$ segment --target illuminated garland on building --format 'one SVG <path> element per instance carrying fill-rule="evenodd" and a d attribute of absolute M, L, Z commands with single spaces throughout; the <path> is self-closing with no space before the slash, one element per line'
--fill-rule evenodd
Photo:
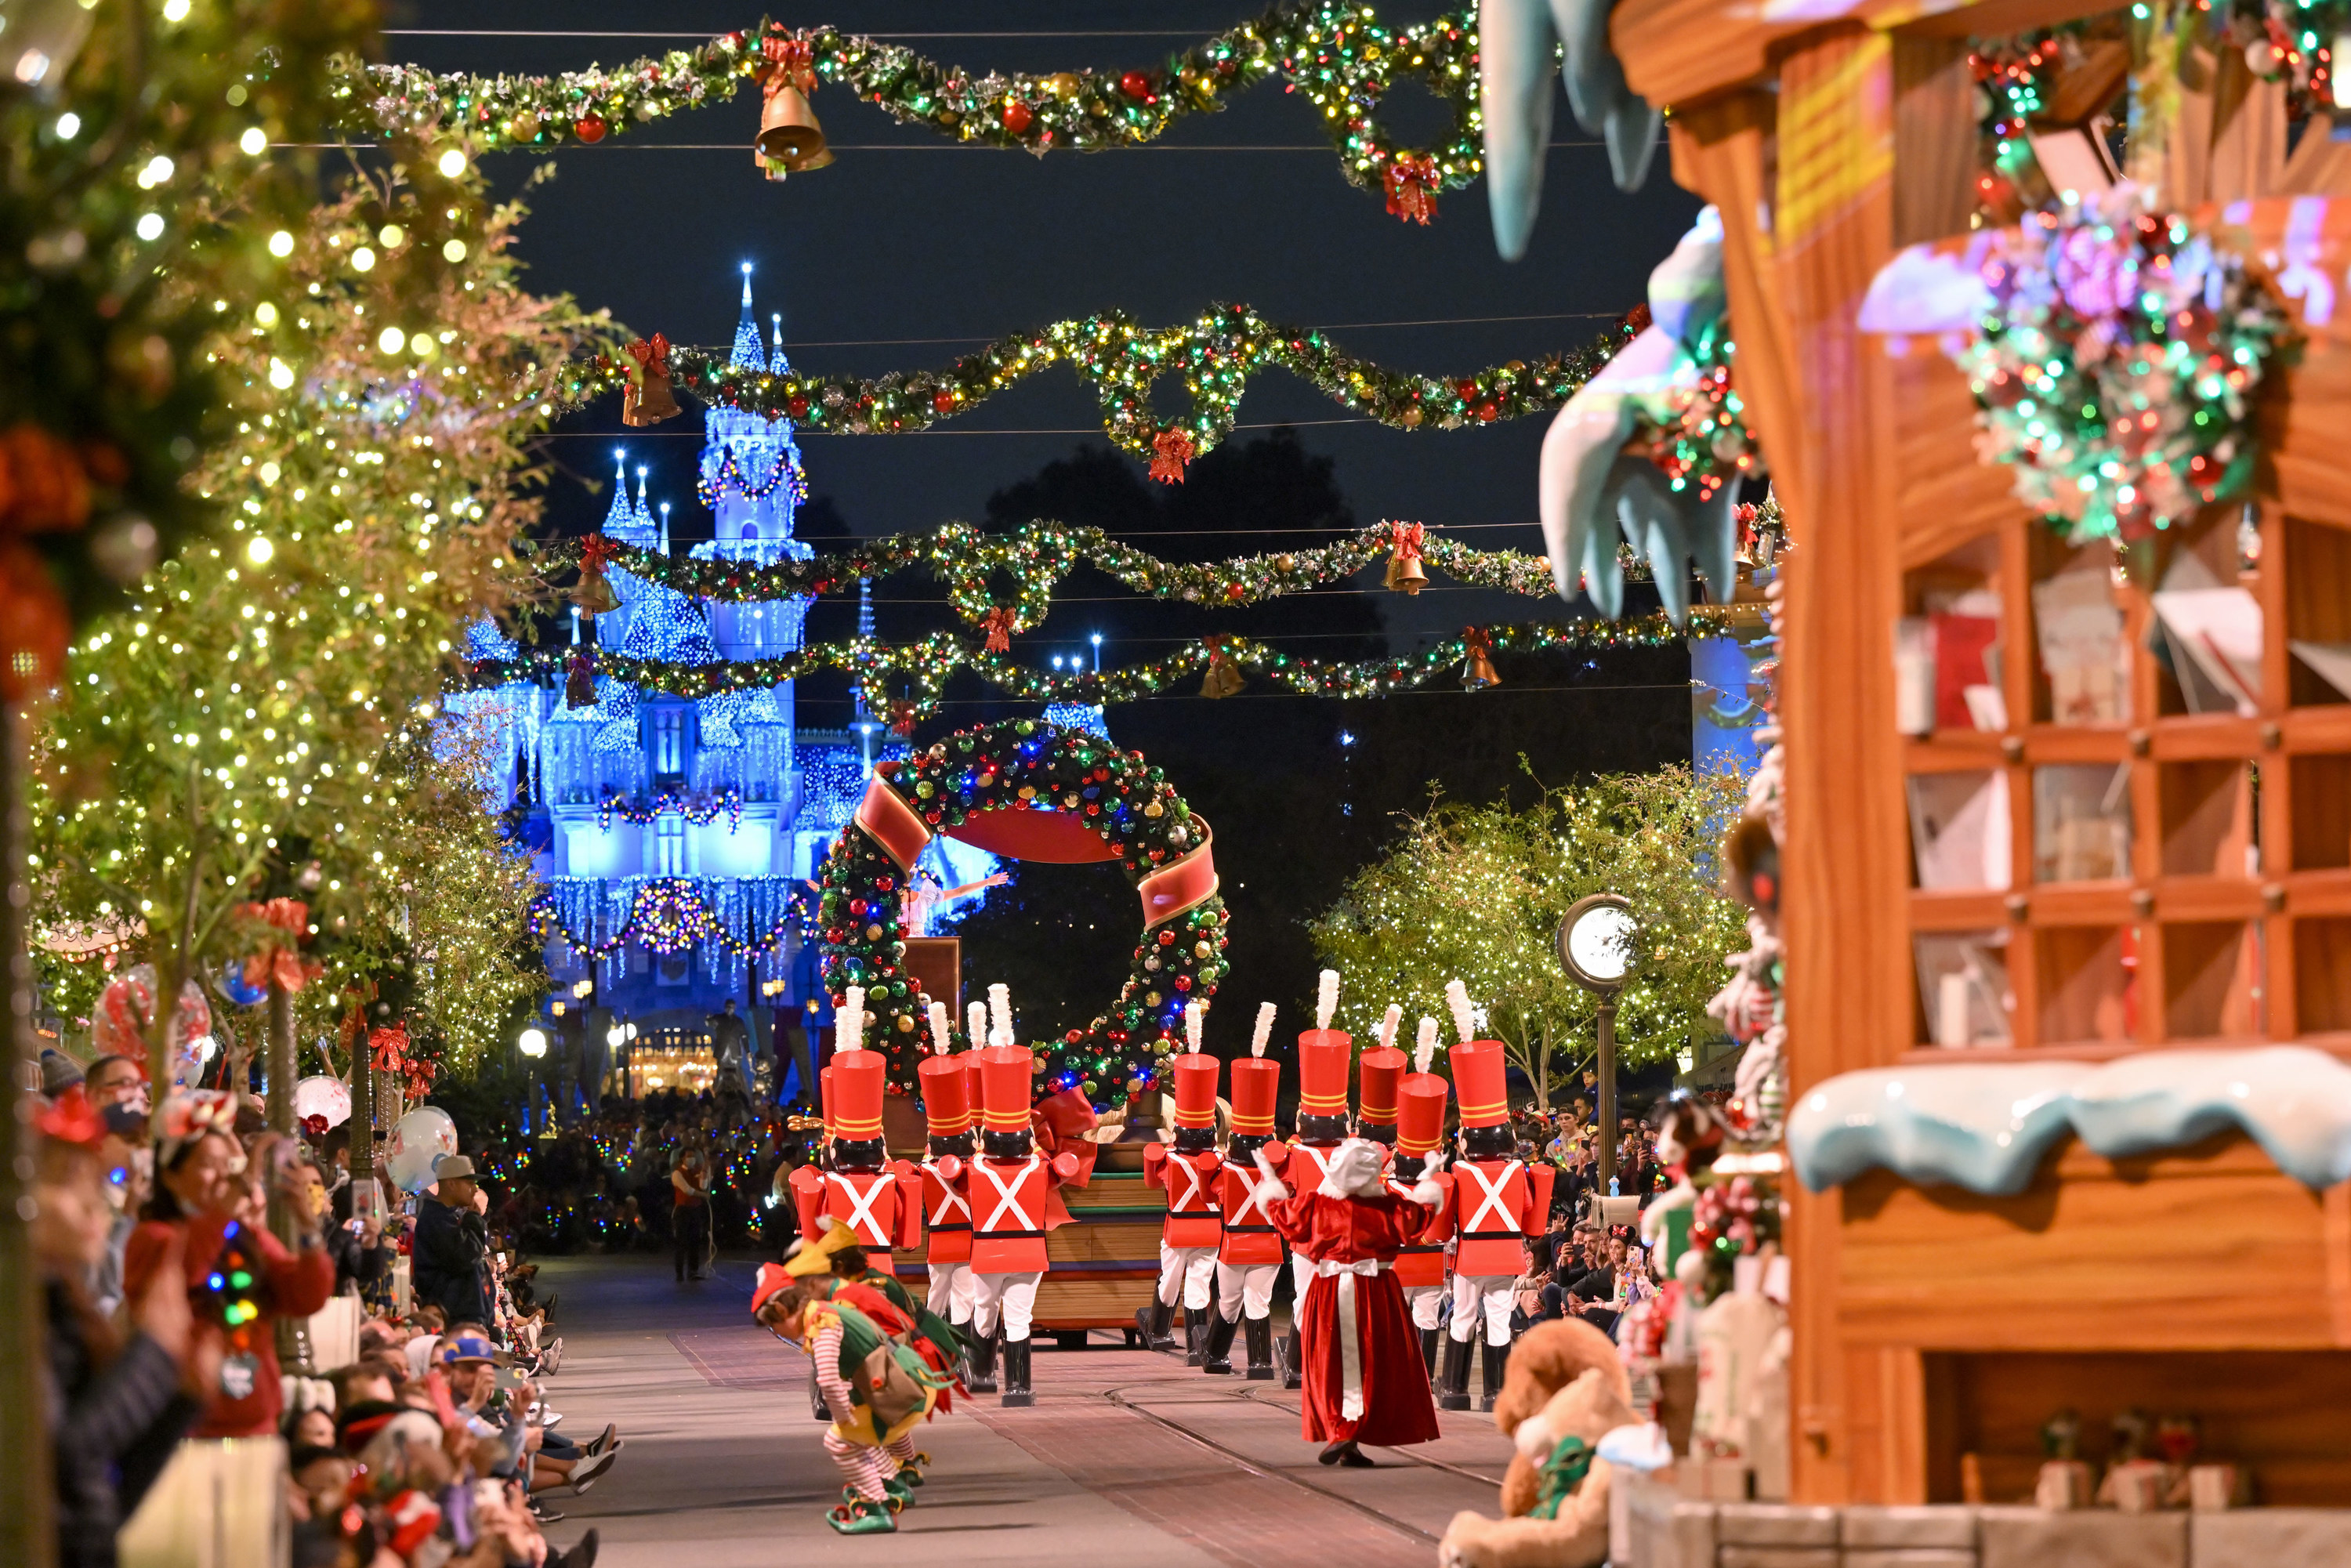
<path fill-rule="evenodd" d="M 1190 855 L 1205 854 L 1207 826 L 1140 752 L 1124 752 L 1097 737 L 1023 719 L 957 733 L 900 762 L 883 763 L 875 771 L 935 831 L 949 831 L 981 812 L 1029 810 L 1079 814 L 1113 849 L 1131 884 Z M 1103 1111 L 1123 1103 L 1132 1087 L 1160 1084 L 1161 1058 L 1178 1049 L 1184 1004 L 1211 998 L 1228 967 L 1228 916 L 1214 892 L 1145 929 L 1116 1002 L 1086 1026 L 1034 1046 L 1040 1094 L 1078 1088 Z M 897 967 L 904 957 L 899 864 L 864 826 L 854 822 L 836 841 L 821 872 L 824 980 L 838 1009 L 849 985 L 862 986 L 874 1046 L 886 1053 L 891 1084 L 900 1092 L 914 1092 L 918 1061 L 929 1046 L 924 1019 L 929 999 L 917 978 Z"/>
<path fill-rule="evenodd" d="M 1452 667 L 1467 664 L 1473 643 L 1485 653 L 1597 652 L 1678 644 L 1686 636 L 1660 612 L 1617 622 L 1595 621 L 1472 627 L 1417 653 L 1357 661 L 1324 660 L 1289 653 L 1267 643 L 1234 634 L 1193 641 L 1165 658 L 1102 671 L 1050 672 L 1029 668 L 974 640 L 942 632 L 903 645 L 854 641 L 810 645 L 775 658 L 690 665 L 567 649 L 537 651 L 507 663 L 466 665 L 467 679 L 481 686 L 564 674 L 574 654 L 585 654 L 592 671 L 644 690 L 693 698 L 797 680 L 825 669 L 854 673 L 870 691 L 898 682 L 911 708 L 896 716 L 905 724 L 931 714 L 952 674 L 967 669 L 1017 700 L 1101 706 L 1161 695 L 1216 665 L 1258 674 L 1296 695 L 1346 698 L 1375 697 L 1422 685 Z M 1716 618 L 1722 612 L 1700 605 L 1690 612 L 1697 624 Z"/>
<path fill-rule="evenodd" d="M 845 88 L 904 123 L 926 126 L 954 141 L 1028 151 L 1095 151 L 1146 144 L 1186 116 L 1221 110 L 1237 94 L 1277 78 L 1315 107 L 1348 183 L 1384 196 L 1392 214 L 1426 224 L 1439 190 L 1465 187 L 1482 172 L 1477 30 L 1468 8 L 1397 30 L 1382 24 L 1369 5 L 1327 3 L 1280 6 L 1145 68 L 975 75 L 900 47 L 825 26 L 789 31 L 775 22 L 715 37 L 696 47 L 550 78 L 440 74 L 412 66 L 377 66 L 351 83 L 349 128 L 459 138 L 476 149 L 545 152 L 574 142 L 589 143 L 672 114 L 722 104 L 778 67 Z M 1379 114 L 1385 94 L 1399 82 L 1416 78 L 1453 111 L 1450 134 L 1428 150 L 1398 146 Z"/>
<path fill-rule="evenodd" d="M 599 831 L 608 831 L 614 818 L 639 825 L 653 825 L 663 815 L 678 815 L 690 824 L 705 825 L 726 814 L 730 832 L 740 825 L 745 802 L 740 790 L 728 786 L 713 797 L 689 795 L 679 791 L 663 790 L 643 805 L 628 799 L 608 797 L 600 802 L 598 812 Z"/>
<path fill-rule="evenodd" d="M 658 955 L 672 956 L 707 943 L 737 957 L 755 957 L 778 950 L 788 934 L 809 935 L 811 930 L 803 902 L 796 898 L 791 902 L 797 913 L 774 920 L 764 933 L 737 938 L 709 904 L 695 879 L 677 877 L 646 877 L 631 892 L 629 914 L 622 925 L 605 939 L 573 930 L 560 916 L 553 892 L 543 892 L 532 900 L 528 913 L 532 931 L 540 936 L 556 930 L 575 951 L 590 958 L 604 959 L 633 942 Z"/>
<path fill-rule="evenodd" d="M 726 445 L 716 465 L 706 463 L 696 483 L 696 497 L 705 507 L 716 511 L 724 492 L 728 489 L 752 500 L 763 499 L 781 488 L 794 507 L 807 502 L 809 491 L 805 474 L 795 449 L 789 444 L 779 445 L 766 478 L 755 481 L 743 473 L 735 447 Z"/>
<path fill-rule="evenodd" d="M 1122 447 L 1153 461 L 1153 477 L 1175 483 L 1188 462 L 1216 446 L 1231 432 L 1249 377 L 1267 369 L 1283 369 L 1309 382 L 1354 414 L 1398 429 L 1458 429 L 1552 412 L 1573 396 L 1646 324 L 1645 314 L 1619 323 L 1583 348 L 1530 362 L 1517 360 L 1454 378 L 1398 371 L 1340 351 L 1321 332 L 1268 321 L 1246 306 L 1219 304 L 1187 325 L 1150 329 L 1117 310 L 1005 337 L 939 371 L 894 371 L 878 378 L 825 377 L 731 363 L 732 348 L 667 347 L 670 382 L 708 402 L 772 419 L 789 418 L 810 432 L 861 434 L 914 433 L 961 413 L 1048 367 L 1066 362 L 1095 388 L 1106 435 Z M 548 393 L 569 406 L 625 390 L 637 368 L 630 355 L 601 354 L 559 368 Z M 1192 401 L 1187 413 L 1164 424 L 1151 413 L 1150 387 L 1164 374 L 1181 375 Z"/>
<path fill-rule="evenodd" d="M 931 533 L 900 535 L 862 542 L 845 552 L 768 563 L 672 556 L 598 535 L 545 546 L 539 557 L 548 574 L 579 565 L 587 554 L 690 600 L 760 603 L 832 592 L 900 570 L 922 566 L 946 586 L 950 602 L 967 623 L 1017 633 L 1040 624 L 1049 610 L 1052 587 L 1080 564 L 1093 566 L 1134 591 L 1160 600 L 1221 607 L 1241 607 L 1345 580 L 1398 549 L 1400 528 L 1421 558 L 1462 583 L 1535 598 L 1555 593 L 1547 559 L 1523 551 L 1479 549 L 1408 524 L 1379 523 L 1323 547 L 1237 557 L 1219 562 L 1172 562 L 1113 538 L 1101 530 L 1039 520 L 991 537 L 962 522 L 948 522 Z M 1641 580 L 1648 570 L 1626 548 L 1621 554 L 1630 576 Z M 991 583 L 1000 574 L 1013 585 L 1009 600 L 998 599 Z"/>

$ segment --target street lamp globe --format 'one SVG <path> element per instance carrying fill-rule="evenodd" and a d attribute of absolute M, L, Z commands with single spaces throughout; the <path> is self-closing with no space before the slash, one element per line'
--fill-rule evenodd
<path fill-rule="evenodd" d="M 1561 961 L 1569 977 L 1588 990 L 1613 991 L 1625 984 L 1633 967 L 1635 926 L 1628 901 L 1614 894 L 1597 894 L 1580 900 L 1568 911 L 1559 928 L 1557 941 Z"/>
<path fill-rule="evenodd" d="M 536 1059 L 545 1057 L 549 1042 L 546 1032 L 535 1025 L 522 1030 L 517 1040 L 518 1048 L 524 1056 Z"/>

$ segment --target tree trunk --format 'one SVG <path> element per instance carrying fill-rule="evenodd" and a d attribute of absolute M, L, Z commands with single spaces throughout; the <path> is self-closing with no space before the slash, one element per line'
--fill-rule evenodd
<path fill-rule="evenodd" d="M 0 1094 L 7 1113 L 0 1116 L 0 1453 L 9 1457 L 0 1467 L 0 1562 L 45 1568 L 55 1561 L 51 1448 L 44 1416 L 44 1299 L 31 1239 L 32 1113 L 39 1082 L 31 1022 L 36 990 L 25 925 L 30 892 L 24 874 L 27 823 L 23 796 L 25 765 L 23 716 L 14 705 L 0 700 L 0 1060 L 8 1074 Z"/>
<path fill-rule="evenodd" d="M 266 1113 L 269 1128 L 283 1133 L 293 1132 L 295 1124 L 293 1090 L 296 1080 L 297 1047 L 293 996 L 273 976 L 268 987 L 265 1068 L 267 1077 Z"/>
<path fill-rule="evenodd" d="M 1550 1019 L 1547 1013 L 1541 1026 L 1539 1049 L 1537 1057 L 1539 1071 L 1536 1076 L 1536 1102 L 1538 1109 L 1547 1113 L 1550 1109 L 1549 1092 L 1552 1038 Z"/>

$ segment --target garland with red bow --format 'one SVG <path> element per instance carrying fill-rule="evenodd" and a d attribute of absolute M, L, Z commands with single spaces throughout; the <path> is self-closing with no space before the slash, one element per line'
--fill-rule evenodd
<path fill-rule="evenodd" d="M 240 917 L 257 924 L 261 947 L 243 961 L 243 977 L 247 986 L 258 987 L 272 982 L 288 994 L 298 993 L 308 982 L 323 973 L 323 964 L 302 958 L 298 949 L 310 932 L 307 903 L 290 898 L 274 898 L 264 903 L 246 903 L 235 911 Z"/>

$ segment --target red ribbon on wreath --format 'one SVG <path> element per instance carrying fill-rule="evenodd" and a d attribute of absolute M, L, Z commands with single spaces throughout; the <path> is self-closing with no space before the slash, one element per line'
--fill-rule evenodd
<path fill-rule="evenodd" d="M 1149 477 L 1160 483 L 1172 485 L 1183 482 L 1186 476 L 1186 467 L 1197 453 L 1191 434 L 1181 429 L 1171 428 L 1160 431 L 1154 440 L 1154 454 L 1149 467 Z"/>
<path fill-rule="evenodd" d="M 1392 523 L 1392 547 L 1395 565 L 1424 559 L 1426 527 L 1418 522 L 1399 522 Z"/>
<path fill-rule="evenodd" d="M 903 737 L 910 737 L 914 733 L 918 719 L 918 705 L 910 698 L 893 699 L 890 705 L 891 720 L 890 727 L 892 733 Z"/>
<path fill-rule="evenodd" d="M 992 653 L 1004 653 L 1009 652 L 1009 637 L 1015 627 L 1015 612 L 1008 607 L 999 605 L 991 608 L 982 620 L 986 632 L 985 650 Z"/>
<path fill-rule="evenodd" d="M 624 346 L 624 350 L 636 363 L 636 378 L 640 382 L 655 380 L 665 382 L 671 379 L 668 360 L 670 349 L 664 335 L 657 331 L 651 339 L 632 341 Z"/>
<path fill-rule="evenodd" d="M 1416 221 L 1426 226 L 1436 214 L 1436 195 L 1439 183 L 1437 161 L 1434 153 L 1398 153 L 1384 175 L 1389 214 L 1405 221 Z"/>
<path fill-rule="evenodd" d="M 271 980 L 288 994 L 299 992 L 305 984 L 323 972 L 323 966 L 315 960 L 303 960 L 298 949 L 308 932 L 308 912 L 305 901 L 277 897 L 265 903 L 247 903 L 239 906 L 238 915 L 264 923 L 266 947 L 244 960 L 244 977 L 247 986 L 260 986 Z"/>
<path fill-rule="evenodd" d="M 621 554 L 622 545 L 598 531 L 588 536 L 581 541 L 580 567 L 583 572 L 600 573 Z"/>
<path fill-rule="evenodd" d="M 763 38 L 760 51 L 763 60 L 758 74 L 763 89 L 772 91 L 775 84 L 789 85 L 809 95 L 816 91 L 817 82 L 813 68 L 813 45 L 807 39 L 772 33 Z"/>

